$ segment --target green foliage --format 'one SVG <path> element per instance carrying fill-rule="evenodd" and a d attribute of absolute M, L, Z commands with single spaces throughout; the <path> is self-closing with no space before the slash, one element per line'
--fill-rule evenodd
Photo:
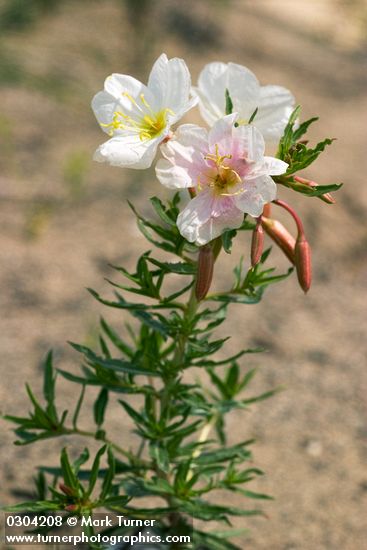
<path fill-rule="evenodd" d="M 261 514 L 258 508 L 241 509 L 216 505 L 203 497 L 214 490 L 240 492 L 251 500 L 267 497 L 244 489 L 243 485 L 262 473 L 252 466 L 251 440 L 226 447 L 225 416 L 235 409 L 246 409 L 254 402 L 270 396 L 273 391 L 257 396 L 245 395 L 255 370 L 242 371 L 237 361 L 246 354 L 261 350 L 243 350 L 227 357 L 213 358 L 225 344 L 227 337 L 215 337 L 215 330 L 225 321 L 227 305 L 234 301 L 253 303 L 261 298 L 262 290 L 272 281 L 271 270 L 262 268 L 269 252 L 264 253 L 261 265 L 241 275 L 236 271 L 236 282 L 230 292 L 209 296 L 200 307 L 192 290 L 196 272 L 196 247 L 187 243 L 178 233 L 176 223 L 179 201 L 178 193 L 167 205 L 155 197 L 151 201 L 159 221 L 148 221 L 135 211 L 140 229 L 149 242 L 176 256 L 177 260 L 160 261 L 149 251 L 140 256 L 133 271 L 115 265 L 116 274 L 126 281 L 109 281 L 114 291 L 115 299 L 106 299 L 91 290 L 94 297 L 106 306 L 120 309 L 131 316 L 136 328 L 123 338 L 105 319 L 101 319 L 100 350 L 95 351 L 86 346 L 71 344 L 83 359 L 81 374 L 53 368 L 51 354 L 46 358 L 44 370 L 44 403 L 39 402 L 28 387 L 28 394 L 34 409 L 28 417 L 5 417 L 17 425 L 18 444 L 25 444 L 46 438 L 75 434 L 96 439 L 105 443 L 96 456 L 90 470 L 83 468 L 90 455 L 87 451 L 72 464 L 65 449 L 61 453 L 61 469 L 43 468 L 37 480 L 38 501 L 18 505 L 17 510 L 69 509 L 77 513 L 86 513 L 99 506 L 160 519 L 164 525 L 168 513 L 188 514 L 199 519 L 229 522 L 231 516 Z M 110 441 L 106 432 L 105 415 L 110 393 L 118 395 L 123 416 L 130 421 L 147 452 L 135 451 Z M 58 411 L 55 401 L 56 374 L 81 387 L 81 391 L 72 413 Z M 96 431 L 89 432 L 79 427 L 79 414 L 82 407 L 85 388 L 90 385 L 101 388 L 92 408 Z M 211 391 L 202 383 L 189 384 L 184 381 L 184 373 L 188 368 L 206 370 L 213 387 Z M 129 505 L 142 496 L 151 496 L 153 508 L 143 509 Z M 67 495 L 48 484 L 45 479 L 50 475 L 70 489 Z M 101 459 L 108 449 L 108 468 L 101 468 Z M 126 400 L 133 394 L 140 395 L 144 403 Z M 230 249 L 232 233 L 224 242 L 224 248 Z M 246 221 L 239 231 L 250 229 L 253 225 Z M 165 507 L 154 503 L 156 498 L 166 501 Z M 224 366 L 226 370 L 223 378 L 217 371 Z M 99 496 L 92 498 L 98 484 L 100 488 Z M 172 288 L 183 279 L 183 283 L 176 291 Z M 213 308 L 207 305 L 214 301 L 221 302 Z M 137 296 L 144 301 L 131 300 L 129 296 Z M 200 540 L 207 535 L 197 535 Z"/>
<path fill-rule="evenodd" d="M 292 175 L 299 171 L 309 167 L 325 149 L 329 144 L 330 146 L 335 139 L 327 138 L 320 142 L 313 148 L 307 147 L 308 141 L 302 139 L 311 124 L 319 119 L 314 117 L 300 124 L 296 124 L 301 111 L 301 107 L 297 106 L 291 115 L 279 144 L 277 155 L 279 159 L 283 160 L 289 164 L 286 174 L 283 176 L 273 177 L 276 182 L 303 194 L 312 197 L 321 197 L 323 194 L 338 190 L 343 184 L 319 185 L 312 187 L 295 181 Z"/>
<path fill-rule="evenodd" d="M 233 110 L 233 103 L 228 90 L 227 88 L 225 91 L 225 114 L 227 115 L 232 114 Z"/>
<path fill-rule="evenodd" d="M 230 304 L 256 304 L 261 300 L 266 288 L 287 278 L 293 272 L 278 273 L 268 265 L 271 249 L 265 249 L 257 266 L 246 268 L 243 257 L 234 270 L 234 280 L 228 291 L 210 293 L 199 303 L 194 295 L 198 266 L 198 247 L 187 242 L 179 232 L 176 224 L 181 196 L 177 193 L 166 203 L 154 196 L 151 200 L 156 219 L 146 219 L 131 205 L 141 232 L 150 244 L 160 250 L 159 258 L 150 250 L 141 254 L 132 270 L 114 265 L 115 275 L 109 282 L 114 296 L 104 297 L 89 288 L 91 295 L 106 307 L 121 310 L 126 329 L 122 332 L 101 317 L 98 349 L 94 350 L 85 345 L 70 343 L 82 360 L 80 373 L 54 369 L 51 352 L 47 357 L 44 366 L 43 399 L 38 399 L 28 385 L 27 392 L 32 408 L 27 417 L 4 416 L 16 425 L 17 444 L 22 445 L 45 439 L 71 435 L 96 440 L 102 444 L 88 468 L 90 454 L 87 448 L 72 462 L 65 447 L 61 452 L 60 467 L 42 466 L 35 480 L 37 497 L 33 500 L 7 509 L 12 511 L 47 512 L 61 510 L 87 516 L 100 507 L 143 519 L 153 518 L 159 521 L 158 533 L 175 533 L 178 522 L 188 528 L 187 517 L 231 526 L 231 518 L 263 515 L 260 503 L 272 497 L 248 488 L 252 481 L 264 473 L 253 464 L 252 440 L 228 444 L 226 424 L 229 413 L 243 414 L 254 404 L 271 397 L 277 390 L 273 389 L 254 395 L 248 391 L 256 369 L 241 367 L 242 359 L 263 349 L 244 349 L 228 355 L 224 350 L 228 339 L 222 328 Z M 310 196 L 318 196 L 337 189 L 338 185 L 317 186 L 311 187 L 294 180 L 293 173 L 310 165 L 332 140 L 325 140 L 312 149 L 299 141 L 315 118 L 294 127 L 300 112 L 298 107 L 292 115 L 280 143 L 278 156 L 289 164 L 288 174 L 274 178 L 277 182 Z M 243 532 L 234 529 L 205 531 L 195 527 L 193 548 L 203 550 L 239 549 L 227 539 Z M 121 408 L 121 420 L 132 425 L 135 440 L 115 442 L 109 438 L 107 408 L 113 398 Z M 56 383 L 59 376 L 80 388 L 72 413 L 61 409 L 56 405 Z M 229 229 L 212 243 L 214 259 L 223 250 L 230 254 L 234 238 L 254 229 L 255 224 L 245 217 L 240 229 Z M 94 430 L 84 430 L 79 419 L 88 385 L 98 388 L 91 416 L 95 425 Z M 242 495 L 248 504 L 242 508 L 215 503 L 217 491 Z M 226 92 L 226 112 L 233 112 L 233 103 Z M 188 370 L 201 373 L 200 380 L 185 375 Z M 149 496 L 148 505 L 140 506 L 138 500 Z"/>

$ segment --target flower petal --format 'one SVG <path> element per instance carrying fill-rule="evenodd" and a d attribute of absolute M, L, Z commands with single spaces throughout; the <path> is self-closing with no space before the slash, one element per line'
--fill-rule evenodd
<path fill-rule="evenodd" d="M 283 174 L 287 171 L 288 165 L 287 163 L 279 159 L 277 159 L 273 157 L 264 156 L 263 162 L 263 166 L 264 172 L 265 173 L 269 175 L 279 175 Z"/>
<path fill-rule="evenodd" d="M 199 245 L 204 245 L 219 236 L 227 229 L 240 227 L 243 220 L 243 212 L 238 209 L 231 198 L 214 196 L 210 188 L 203 191 L 197 196 L 189 202 L 185 209 L 180 213 L 177 219 L 177 223 L 180 233 L 190 242 L 195 242 Z"/>
<path fill-rule="evenodd" d="M 195 105 L 196 99 L 189 101 L 191 82 L 190 74 L 186 64 L 183 59 L 175 58 L 168 60 L 166 54 L 162 54 L 154 64 L 149 77 L 148 86 L 151 92 L 155 97 L 160 109 L 167 108 L 171 109 L 174 113 L 176 120 L 182 116 L 182 114 Z"/>
<path fill-rule="evenodd" d="M 206 65 L 200 74 L 198 81 L 198 88 L 194 88 L 194 93 L 196 93 L 200 101 L 199 106 L 201 114 L 206 122 L 211 125 L 219 118 L 225 115 L 226 102 L 225 95 L 225 90 L 228 89 L 230 95 L 233 103 L 233 110 L 239 113 L 240 117 L 247 121 L 257 106 L 259 101 L 259 93 L 260 87 L 257 79 L 253 73 L 245 67 L 234 63 L 225 64 L 220 62 L 217 62 Z"/>
<path fill-rule="evenodd" d="M 279 175 L 284 174 L 287 170 L 288 164 L 281 160 L 273 157 L 264 156 L 260 161 L 250 167 L 249 173 L 245 176 L 250 179 L 256 178 L 263 175 Z"/>
<path fill-rule="evenodd" d="M 233 110 L 239 113 L 239 118 L 244 118 L 247 122 L 253 113 L 259 103 L 260 86 L 255 74 L 246 67 L 233 63 L 228 63 L 228 81 L 227 85 L 233 104 Z"/>
<path fill-rule="evenodd" d="M 212 195 L 211 190 L 208 189 L 203 191 L 189 202 L 188 204 L 180 214 L 177 219 L 177 225 L 181 234 L 190 242 L 194 242 L 197 240 L 200 229 L 200 227 L 210 219 L 211 213 Z"/>
<path fill-rule="evenodd" d="M 220 152 L 223 154 L 228 154 L 232 148 L 232 144 L 233 140 L 232 136 L 234 128 L 234 124 L 237 118 L 237 113 L 232 113 L 221 118 L 215 122 L 212 128 L 209 133 L 208 140 L 209 138 L 209 148 L 214 151 L 215 145 L 220 145 Z"/>
<path fill-rule="evenodd" d="M 180 125 L 177 130 L 175 137 L 170 140 L 161 146 L 161 151 L 165 159 L 159 160 L 156 166 L 156 173 L 159 180 L 163 185 L 172 188 L 183 188 L 196 186 L 198 182 L 198 177 L 205 164 L 204 156 L 208 150 L 208 136 L 206 130 L 198 126 L 191 124 Z"/>
<path fill-rule="evenodd" d="M 260 131 L 256 127 L 251 124 L 247 124 L 245 125 L 240 125 L 233 129 L 233 136 L 236 149 L 236 157 L 239 153 L 248 160 L 254 161 L 258 161 L 263 159 L 265 148 L 265 144 L 264 139 Z"/>
<path fill-rule="evenodd" d="M 285 127 L 294 108 L 295 103 L 295 99 L 289 90 L 280 86 L 269 85 L 261 87 L 260 92 L 259 110 L 253 122 L 263 134 L 265 138 L 271 141 L 277 141 L 281 137 Z"/>
<path fill-rule="evenodd" d="M 194 92 L 198 94 L 200 100 L 199 105 L 200 112 L 205 121 L 211 126 L 219 118 L 225 115 L 225 90 L 227 86 L 227 79 L 228 67 L 225 63 L 219 62 L 215 62 L 213 63 L 207 64 L 201 72 L 198 79 L 198 88 L 194 88 Z"/>
<path fill-rule="evenodd" d="M 159 144 L 162 139 L 162 135 L 154 139 L 142 141 L 135 135 L 121 135 L 112 138 L 98 147 L 94 155 L 93 159 L 99 162 L 107 162 L 113 166 L 125 167 L 137 169 L 144 169 L 150 167 L 154 158 Z"/>
<path fill-rule="evenodd" d="M 119 112 L 135 121 L 139 121 L 146 112 L 146 108 L 142 102 L 141 96 L 143 95 L 146 102 L 153 108 L 155 104 L 155 99 L 147 87 L 137 80 L 127 75 L 113 74 L 105 80 L 105 90 L 96 94 L 93 99 L 91 104 L 95 115 L 103 130 L 108 134 L 112 128 L 107 126 L 111 123 L 115 114 Z M 115 127 L 114 133 L 118 134 L 125 134 L 124 130 Z"/>
<path fill-rule="evenodd" d="M 197 98 L 199 107 L 200 113 L 205 122 L 210 126 L 211 126 L 220 118 L 225 114 L 222 111 L 212 103 L 209 100 L 205 94 L 197 87 L 192 87 L 191 91 L 193 95 Z"/>
<path fill-rule="evenodd" d="M 277 188 L 275 183 L 270 176 L 264 175 L 245 181 L 244 188 L 244 192 L 233 197 L 237 207 L 244 212 L 249 214 L 254 217 L 260 216 L 266 203 L 270 202 L 276 198 L 276 194 Z"/>
<path fill-rule="evenodd" d="M 101 126 L 102 130 L 109 134 L 110 128 L 106 127 L 113 119 L 114 113 L 120 109 L 121 107 L 120 101 L 107 92 L 103 91 L 96 94 L 93 98 L 91 103 L 92 109 L 97 120 Z"/>

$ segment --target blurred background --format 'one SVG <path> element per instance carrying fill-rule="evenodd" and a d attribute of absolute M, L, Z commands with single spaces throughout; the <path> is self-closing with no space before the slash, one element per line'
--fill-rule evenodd
<path fill-rule="evenodd" d="M 294 277 L 268 290 L 260 306 L 233 307 L 225 331 L 233 337 L 227 348 L 265 346 L 270 353 L 252 356 L 246 366 L 260 367 L 254 389 L 265 390 L 281 384 L 286 390 L 250 411 L 231 418 L 229 427 L 233 440 L 255 437 L 254 463 L 267 473 L 255 487 L 274 496 L 275 502 L 266 505 L 267 519 L 240 520 L 235 525 L 250 527 L 248 536 L 237 541 L 240 546 L 256 550 L 361 549 L 366 547 L 367 453 L 367 405 L 365 288 L 367 279 L 365 208 L 367 201 L 366 173 L 367 169 L 367 5 L 365 0 L 53 0 L 0 0 L 0 278 L 2 371 L 0 397 L 2 412 L 19 415 L 27 412 L 23 382 L 29 381 L 37 393 L 41 388 L 41 361 L 50 346 L 55 350 L 57 365 L 76 372 L 79 359 L 66 343 L 67 339 L 94 345 L 101 312 L 120 329 L 125 321 L 121 313 L 103 310 L 83 289 L 90 286 L 105 295 L 111 293 L 103 278 L 113 276 L 108 264 L 134 265 L 137 255 L 146 249 L 125 199 L 133 200 L 142 211 L 150 213 L 147 196 L 166 194 L 151 172 L 127 171 L 92 162 L 94 149 L 105 139 L 90 109 L 90 101 L 110 72 L 130 73 L 146 82 L 151 65 L 161 52 L 185 58 L 195 83 L 203 64 L 216 60 L 237 62 L 253 69 L 262 84 L 279 84 L 289 88 L 303 107 L 303 117 L 321 116 L 310 132 L 310 138 L 338 137 L 336 142 L 305 175 L 321 183 L 345 182 L 334 206 L 280 189 L 281 196 L 292 203 L 302 215 L 313 248 L 314 280 L 310 293 L 305 298 Z M 32 487 L 33 466 L 40 464 L 54 465 L 64 441 L 53 441 L 28 447 L 14 447 L 8 425 L 1 424 L 1 505 L 24 500 Z M 248 256 L 248 242 L 237 240 L 233 254 L 222 259 L 214 284 L 225 288 L 238 255 Z M 113 405 L 109 415 L 111 428 L 123 444 L 129 428 L 118 423 L 119 406 Z M 64 408 L 75 399 L 76 387 L 60 380 L 59 404 Z M 272 261 L 283 271 L 288 264 L 275 249 Z M 74 441 L 72 455 L 82 448 L 84 442 Z M 190 113 L 190 121 L 200 121 L 197 111 Z M 278 215 L 293 230 L 288 218 Z"/>

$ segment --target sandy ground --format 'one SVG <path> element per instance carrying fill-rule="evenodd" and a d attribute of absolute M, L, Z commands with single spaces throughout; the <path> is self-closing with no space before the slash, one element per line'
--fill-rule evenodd
<path fill-rule="evenodd" d="M 248 550 L 360 550 L 367 547 L 366 502 L 367 497 L 366 354 L 364 291 L 367 279 L 365 211 L 367 201 L 366 174 L 366 86 L 367 82 L 366 9 L 364 2 L 312 1 L 178 1 L 140 2 L 140 12 L 127 14 L 126 1 L 64 2 L 22 32 L 4 32 L 0 45 L 0 276 L 2 379 L 0 398 L 2 412 L 22 415 L 27 409 L 23 382 L 28 381 L 38 392 L 41 387 L 41 361 L 48 348 L 54 348 L 58 365 L 76 372 L 78 360 L 65 341 L 95 342 L 98 318 L 101 313 L 121 328 L 123 316 L 104 310 L 83 290 L 86 286 L 109 294 L 104 278 L 112 275 L 108 263 L 132 264 L 146 245 L 136 229 L 125 199 L 130 198 L 147 211 L 147 196 L 164 193 L 151 174 L 137 174 L 91 163 L 92 152 L 103 139 L 89 108 L 90 99 L 110 72 L 132 72 L 141 78 L 161 51 L 186 58 L 195 80 L 203 64 L 217 59 L 242 63 L 253 69 L 262 82 L 289 86 L 304 107 L 304 117 L 320 114 L 320 122 L 312 129 L 312 139 L 334 136 L 339 139 L 308 174 L 322 183 L 345 181 L 335 206 L 280 191 L 301 211 L 313 249 L 314 279 L 312 291 L 305 298 L 294 278 L 268 290 L 259 307 L 233 307 L 225 330 L 233 337 L 227 350 L 263 344 L 270 353 L 252 357 L 245 366 L 261 366 L 254 388 L 262 391 L 282 384 L 287 390 L 243 415 L 231 417 L 229 427 L 233 440 L 256 437 L 255 463 L 268 473 L 256 487 L 275 496 L 276 501 L 265 506 L 269 518 L 235 522 L 251 529 L 251 533 L 237 543 Z M 20 448 L 12 445 L 13 433 L 2 423 L 0 444 L 2 480 L 0 498 L 2 504 L 20 501 L 30 489 L 35 464 L 55 464 L 64 440 Z M 237 242 L 233 255 L 222 259 L 215 284 L 224 287 L 237 257 L 248 249 L 248 242 Z M 109 413 L 110 430 L 122 443 L 129 441 L 128 428 L 118 418 L 120 407 L 113 405 Z M 60 381 L 59 402 L 67 408 L 75 398 L 75 386 Z M 69 441 L 74 454 L 83 447 L 84 441 Z M 287 264 L 276 251 L 273 258 L 281 269 Z M 83 420 L 87 426 L 90 421 L 86 410 Z"/>

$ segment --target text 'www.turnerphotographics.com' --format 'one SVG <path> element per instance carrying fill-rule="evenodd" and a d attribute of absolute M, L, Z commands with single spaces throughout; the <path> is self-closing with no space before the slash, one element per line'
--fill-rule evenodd
<path fill-rule="evenodd" d="M 190 522 L 186 522 L 184 530 L 178 525 L 176 534 L 164 535 L 164 518 L 159 520 L 153 518 L 145 519 L 129 517 L 121 514 L 102 513 L 80 516 L 58 513 L 52 514 L 41 514 L 37 515 L 31 514 L 5 514 L 5 529 L 4 540 L 6 544 L 16 545 L 64 544 L 76 547 L 86 544 L 127 544 L 138 550 L 143 544 L 149 544 L 158 549 L 164 544 L 178 543 L 190 546 L 192 539 Z"/>

